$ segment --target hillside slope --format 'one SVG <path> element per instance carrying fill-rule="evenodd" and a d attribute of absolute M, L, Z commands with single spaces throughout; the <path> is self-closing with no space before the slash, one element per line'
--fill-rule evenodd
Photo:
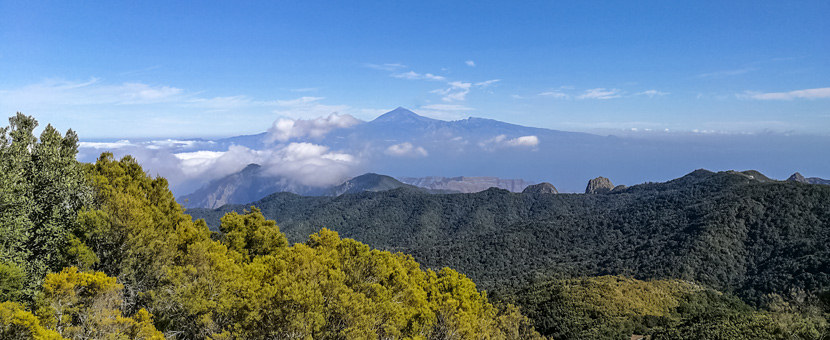
<path fill-rule="evenodd" d="M 470 194 L 429 195 L 402 188 L 383 192 L 350 194 L 334 197 L 304 197 L 288 194 L 276 194 L 254 203 L 269 218 L 275 219 L 291 241 L 298 241 L 324 226 L 377 248 L 410 253 L 424 265 L 434 268 L 449 266 L 466 274 L 487 289 L 521 284 L 539 277 L 624 274 L 640 278 L 674 278 L 697 281 L 722 291 L 735 292 L 753 304 L 765 293 L 796 289 L 819 291 L 830 287 L 830 186 L 773 181 L 756 172 L 713 172 L 698 170 L 670 182 L 644 184 L 602 195 L 567 194 L 553 195 L 518 194 L 496 189 Z M 242 211 L 247 206 L 237 205 L 214 210 L 188 210 L 196 218 L 206 218 L 209 225 L 216 226 L 219 216 L 229 211 Z"/>

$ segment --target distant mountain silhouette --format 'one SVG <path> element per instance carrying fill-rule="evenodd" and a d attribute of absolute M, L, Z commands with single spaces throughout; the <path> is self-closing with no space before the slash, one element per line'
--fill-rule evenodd
<path fill-rule="evenodd" d="M 490 119 L 472 117 L 460 120 L 448 121 L 425 117 L 405 108 L 399 107 L 374 119 L 344 128 L 333 129 L 324 135 L 298 137 L 287 140 L 269 142 L 268 133 L 240 136 L 216 140 L 209 143 L 209 150 L 226 151 L 231 144 L 259 150 L 295 142 L 311 143 L 361 158 L 361 168 L 351 175 L 369 171 L 396 177 L 457 176 L 476 177 L 520 178 L 533 182 L 553 182 L 561 192 L 585 192 L 585 180 L 602 175 L 612 179 L 618 184 L 638 183 L 651 179 L 669 179 L 683 173 L 686 169 L 704 167 L 723 170 L 735 167 L 739 164 L 762 168 L 767 172 L 779 172 L 791 166 L 802 166 L 814 171 L 827 168 L 821 166 L 823 161 L 816 161 L 815 154 L 830 153 L 830 143 L 818 137 L 775 135 L 679 135 L 655 133 L 659 138 L 625 138 L 523 126 Z M 816 145 L 817 150 L 801 153 L 792 146 L 805 144 Z M 773 154 L 786 154 L 788 161 L 784 164 L 776 158 Z"/>
<path fill-rule="evenodd" d="M 405 187 L 415 190 L 427 191 L 426 190 L 405 184 L 389 176 L 368 173 L 348 180 L 342 184 L 334 187 L 327 191 L 327 195 L 332 196 L 339 196 L 343 194 L 364 192 L 366 191 L 373 192 L 382 191 Z"/>
<path fill-rule="evenodd" d="M 503 288 L 554 273 L 560 277 L 579 277 L 599 275 L 624 275 L 646 279 L 672 277 L 701 283 L 719 290 L 733 292 L 754 305 L 762 303 L 764 294 L 789 292 L 792 288 L 822 293 L 830 289 L 830 248 L 824 246 L 830 242 L 830 210 L 825 208 L 830 200 L 830 185 L 794 185 L 790 182 L 770 180 L 758 171 L 710 171 L 700 169 L 668 182 L 639 184 L 604 194 L 522 194 L 494 188 L 470 194 L 431 195 L 404 187 L 385 191 L 352 193 L 334 197 L 304 197 L 285 193 L 273 194 L 261 200 L 240 205 L 227 205 L 217 209 L 194 209 L 187 211 L 195 218 L 204 218 L 214 230 L 223 214 L 257 206 L 267 218 L 274 219 L 291 242 L 301 242 L 323 226 L 376 248 L 411 254 L 426 268 L 455 267 L 485 289 Z M 382 176 L 373 176 L 372 182 L 383 181 Z"/>
<path fill-rule="evenodd" d="M 796 172 L 787 179 L 787 181 L 791 181 L 812 184 L 817 184 L 830 185 L 830 180 L 814 177 L 807 178 L 800 174 L 801 173 Z"/>

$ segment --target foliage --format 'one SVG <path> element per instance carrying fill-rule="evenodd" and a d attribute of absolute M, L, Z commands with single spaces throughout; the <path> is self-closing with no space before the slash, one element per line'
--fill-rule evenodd
<path fill-rule="evenodd" d="M 42 293 L 37 302 L 38 307 L 37 314 L 41 320 L 45 320 L 48 328 L 56 330 L 65 338 L 74 339 L 148 339 L 163 340 L 163 335 L 154 328 L 149 312 L 142 309 L 132 318 L 122 316 L 121 309 L 121 291 L 124 286 L 116 283 L 116 279 L 99 272 L 78 272 L 77 268 L 69 267 L 58 273 L 48 274 L 44 281 Z"/>
<path fill-rule="evenodd" d="M 792 287 L 814 295 L 830 288 L 830 186 L 771 181 L 756 172 L 711 172 L 699 170 L 673 181 L 638 185 L 603 195 L 569 194 L 519 194 L 496 189 L 470 194 L 431 195 L 403 189 L 372 193 L 349 194 L 338 197 L 305 197 L 284 193 L 275 194 L 254 203 L 266 217 L 275 219 L 290 241 L 298 242 L 321 226 L 326 226 L 346 237 L 357 239 L 379 249 L 406 252 L 429 268 L 451 267 L 469 276 L 482 287 L 497 294 L 517 289 L 540 279 L 608 275 L 627 275 L 640 278 L 675 278 L 697 282 L 724 292 L 734 293 L 755 306 L 761 306 L 764 294 L 787 293 Z M 216 210 L 190 209 L 189 213 L 216 228 L 221 215 L 248 207 L 230 205 Z"/>
<path fill-rule="evenodd" d="M 653 339 L 821 339 L 828 331 L 826 320 L 816 308 L 812 314 L 787 310 L 791 305 L 779 297 L 771 298 L 778 307 L 759 311 L 747 305 L 738 298 L 695 284 L 678 280 L 662 280 L 644 281 L 618 276 L 595 277 L 547 281 L 530 286 L 509 297 L 523 308 L 542 334 L 558 339 L 627 339 L 633 334 L 647 335 Z M 816 306 L 802 305 L 802 309 Z"/>
<path fill-rule="evenodd" d="M 0 261 L 13 263 L 27 271 L 27 282 L 24 288 L 26 296 L 31 297 L 48 271 L 60 270 L 72 257 L 64 252 L 70 242 L 70 232 L 75 229 L 77 211 L 89 202 L 89 188 L 85 182 L 80 165 L 76 160 L 78 136 L 70 129 L 63 137 L 51 124 L 46 126 L 38 139 L 32 134 L 38 123 L 34 118 L 19 113 L 9 119 L 10 125 L 0 129 L 0 241 Z"/>
<path fill-rule="evenodd" d="M 325 229 L 309 237 L 306 243 L 289 246 L 286 238 L 273 221 L 267 221 L 256 207 L 242 214 L 231 213 L 222 218 L 221 235 L 213 236 L 202 221 L 193 221 L 174 200 L 164 180 L 146 175 L 134 159 L 127 157 L 117 161 L 105 153 L 88 170 L 95 186 L 95 206 L 79 213 L 80 229 L 74 236 L 93 251 L 97 259 L 93 267 L 119 279 L 124 285 L 126 313 L 132 314 L 143 308 L 154 314 L 156 326 L 166 334 L 180 339 L 227 338 L 263 339 L 276 337 L 372 339 L 385 338 L 458 339 L 484 336 L 493 339 L 506 338 L 507 334 L 519 334 L 526 338 L 539 337 L 515 308 L 500 313 L 467 277 L 448 269 L 424 272 L 410 256 L 373 250 L 353 240 L 341 240 L 336 233 Z"/>
<path fill-rule="evenodd" d="M 26 279 L 25 272 L 19 267 L 13 263 L 4 263 L 0 262 L 0 301 L 17 301 L 21 298 L 22 289 Z"/>
<path fill-rule="evenodd" d="M 22 305 L 12 302 L 4 302 L 0 304 L 0 339 L 39 340 L 61 340 L 65 339 L 57 332 L 46 328 L 42 326 L 39 319 L 33 314 L 25 309 Z"/>

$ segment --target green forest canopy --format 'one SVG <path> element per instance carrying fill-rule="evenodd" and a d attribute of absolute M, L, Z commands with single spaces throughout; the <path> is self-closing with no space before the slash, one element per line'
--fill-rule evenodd
<path fill-rule="evenodd" d="M 203 220 L 193 220 L 176 202 L 164 179 L 149 177 L 132 156 L 118 160 L 106 152 L 92 165 L 76 162 L 77 137 L 71 130 L 63 135 L 48 125 L 38 139 L 32 134 L 38 121 L 18 113 L 0 134 L 0 339 L 269 339 L 273 338 L 332 339 L 535 339 L 550 335 L 557 339 L 627 339 L 634 333 L 658 339 L 822 339 L 828 334 L 825 268 L 821 244 L 827 228 L 826 190 L 803 186 L 758 187 L 742 178 L 703 173 L 664 184 L 639 185 L 616 195 L 533 196 L 509 194 L 496 190 L 470 195 L 425 195 L 402 190 L 321 200 L 276 194 L 291 231 L 287 236 L 264 212 L 275 208 L 264 200 L 261 209 L 222 213 L 212 232 Z M 759 310 L 707 286 L 724 287 L 754 298 L 760 290 L 746 290 L 747 282 L 769 282 L 768 292 L 759 296 Z M 465 275 L 436 263 L 451 263 L 503 293 L 496 304 Z M 423 270 L 411 255 L 375 249 L 323 227 L 330 227 L 393 250 L 409 250 L 434 269 Z M 664 276 L 664 280 L 641 281 L 622 276 L 584 277 L 624 269 L 638 276 Z M 777 261 L 758 265 L 757 253 L 778 249 Z M 632 242 L 644 259 L 622 251 L 616 239 Z M 713 256 L 697 252 L 714 245 L 722 246 Z M 702 261 L 712 261 L 710 277 L 702 274 Z M 722 242 L 737 233 L 743 242 Z M 365 223 L 362 234 L 353 223 Z M 788 205 L 780 197 L 797 199 Z M 783 205 L 776 211 L 767 202 Z"/>
<path fill-rule="evenodd" d="M 470 279 L 450 269 L 424 271 L 409 255 L 379 251 L 325 229 L 311 235 L 306 242 L 290 245 L 274 222 L 264 219 L 259 210 L 223 216 L 220 234 L 209 231 L 204 221 L 193 221 L 176 202 L 164 178 L 151 178 L 131 156 L 118 160 L 104 152 L 94 165 L 76 162 L 77 138 L 71 130 L 63 137 L 49 125 L 38 139 L 31 134 L 38 123 L 32 118 L 18 113 L 0 133 L 2 177 L 0 228 L 0 292 L 4 301 L 0 306 L 0 337 L 59 339 L 160 339 L 164 336 L 179 339 L 293 338 L 348 339 L 461 339 L 484 338 L 492 339 L 539 338 L 526 318 L 512 306 L 495 307 Z"/>

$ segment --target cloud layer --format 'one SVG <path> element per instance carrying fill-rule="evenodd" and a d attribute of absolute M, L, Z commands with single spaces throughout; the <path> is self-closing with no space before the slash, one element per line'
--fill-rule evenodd
<path fill-rule="evenodd" d="M 787 92 L 767 93 L 747 92 L 746 96 L 752 99 L 763 100 L 782 100 L 805 99 L 811 99 L 830 98 L 830 87 L 826 88 L 820 88 L 800 90 Z"/>
<path fill-rule="evenodd" d="M 303 137 L 320 138 L 334 129 L 351 127 L 362 122 L 348 114 L 341 115 L 333 113 L 327 117 L 308 120 L 300 119 L 295 120 L 285 119 L 280 119 L 274 122 L 267 132 L 267 141 L 272 142 L 276 141 L 285 142 L 293 138 L 299 138 Z"/>
<path fill-rule="evenodd" d="M 424 157 L 428 156 L 428 152 L 424 148 L 419 146 L 415 146 L 408 142 L 397 144 L 389 146 L 384 152 L 388 155 L 400 157 Z"/>

